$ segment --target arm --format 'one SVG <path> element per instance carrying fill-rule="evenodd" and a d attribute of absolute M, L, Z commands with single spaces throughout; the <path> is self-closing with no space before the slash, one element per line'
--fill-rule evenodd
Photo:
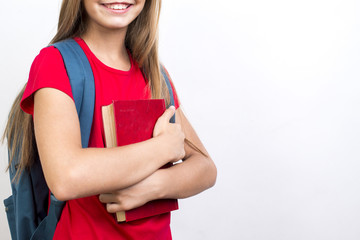
<path fill-rule="evenodd" d="M 170 161 L 176 161 L 184 156 L 183 143 L 184 136 L 179 126 L 174 126 L 168 123 L 168 119 L 174 114 L 174 108 L 168 109 L 158 121 L 157 126 L 160 133 L 157 137 L 143 142 L 126 146 L 107 149 L 97 148 L 82 149 L 79 122 L 74 103 L 71 98 L 61 91 L 50 88 L 42 88 L 35 93 L 34 100 L 34 121 L 35 135 L 40 158 L 46 181 L 50 189 L 59 200 L 66 200 L 109 192 L 130 186 L 142 180 L 150 175 L 163 165 Z"/>
<path fill-rule="evenodd" d="M 211 158 L 207 157 L 196 151 L 187 145 L 185 145 L 185 150 L 186 154 L 182 162 L 168 169 L 160 169 L 142 181 L 128 188 L 119 190 L 109 194 L 100 194 L 100 201 L 107 204 L 107 210 L 112 213 L 114 212 L 132 209 L 142 205 L 149 201 L 156 199 L 179 198 L 186 198 L 197 194 L 211 187 L 215 184 L 217 173 L 216 167 Z M 180 108 L 176 112 L 176 122 L 181 125 L 187 139 L 188 139 L 203 152 L 209 156 L 196 133 Z"/>
<path fill-rule="evenodd" d="M 160 188 L 159 198 L 186 198 L 197 194 L 211 187 L 215 184 L 217 174 L 217 170 L 215 165 L 193 128 L 181 109 L 180 107 L 176 112 L 176 122 L 181 125 L 187 139 L 188 139 L 203 152 L 208 156 L 203 155 L 186 144 L 185 149 L 186 153 L 182 163 L 176 165 L 168 169 L 162 169 L 157 172 L 160 183 Z"/>

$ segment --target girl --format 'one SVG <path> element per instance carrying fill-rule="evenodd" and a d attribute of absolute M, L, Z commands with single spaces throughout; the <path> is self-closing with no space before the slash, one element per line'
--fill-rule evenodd
<path fill-rule="evenodd" d="M 158 24 L 161 4 L 161 0 L 127 0 L 119 2 L 111 0 L 63 0 L 59 20 L 58 31 L 51 43 L 73 37 L 84 51 L 92 68 L 95 81 L 95 105 L 92 129 L 88 148 L 82 149 L 79 122 L 68 77 L 59 51 L 53 47 L 44 48 L 33 62 L 26 88 L 22 94 L 20 105 L 22 110 L 32 115 L 26 125 L 29 129 L 28 138 L 31 139 L 31 125 L 33 121 L 37 149 L 47 184 L 56 198 L 67 202 L 55 231 L 54 239 L 171 239 L 170 222 L 170 213 L 125 223 L 117 223 L 110 213 L 132 209 L 154 199 L 190 197 L 214 185 L 216 177 L 216 167 L 203 146 L 181 109 L 175 93 L 175 105 L 166 110 L 156 123 L 152 139 L 143 142 L 122 147 L 106 149 L 104 145 L 101 111 L 101 106 L 110 104 L 112 100 L 162 98 L 169 99 L 167 89 L 160 71 L 157 46 Z M 160 169 L 165 163 L 183 161 L 167 169 Z M 25 156 L 18 171 L 21 171 L 29 165 Z M 199 151 L 184 143 L 185 137 L 198 147 Z M 169 120 L 176 111 L 176 124 L 170 124 Z M 14 108 L 20 108 L 17 103 Z"/>

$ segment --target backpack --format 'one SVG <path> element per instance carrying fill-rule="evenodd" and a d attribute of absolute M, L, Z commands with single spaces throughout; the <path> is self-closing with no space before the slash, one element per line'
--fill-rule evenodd
<path fill-rule="evenodd" d="M 35 158 L 35 160 L 29 171 L 25 170 L 21 174 L 18 181 L 12 181 L 15 176 L 20 157 L 19 151 L 15 151 L 15 156 L 9 168 L 9 172 L 11 184 L 12 194 L 9 198 L 5 199 L 4 203 L 12 240 L 48 240 L 52 239 L 55 232 L 56 226 L 60 218 L 65 202 L 59 201 L 50 192 L 45 180 L 38 155 Z M 85 54 L 82 49 L 74 39 L 68 39 L 63 41 L 53 44 L 61 53 L 70 82 L 80 124 L 82 147 L 87 148 L 90 135 L 94 110 L 95 94 L 94 78 L 90 64 Z M 168 88 L 170 97 L 170 105 L 174 105 L 174 97 L 169 76 L 165 68 L 161 65 L 161 72 L 164 78 Z M 171 118 L 170 122 L 175 123 L 175 115 Z M 9 150 L 11 152 L 11 145 Z"/>

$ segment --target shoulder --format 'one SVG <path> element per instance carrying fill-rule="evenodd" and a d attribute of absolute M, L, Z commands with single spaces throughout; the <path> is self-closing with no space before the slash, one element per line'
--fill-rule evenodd
<path fill-rule="evenodd" d="M 48 46 L 40 50 L 39 54 L 36 56 L 33 62 L 32 67 L 33 68 L 40 65 L 40 66 L 44 64 L 50 64 L 58 62 L 62 62 L 62 58 L 60 53 L 58 49 L 57 49 L 53 46 Z"/>
<path fill-rule="evenodd" d="M 52 45 L 49 45 L 40 50 L 39 54 L 36 56 L 35 61 L 46 59 L 55 59 L 60 57 L 61 59 L 61 55 L 58 49 Z"/>
<path fill-rule="evenodd" d="M 53 46 L 49 46 L 44 48 L 43 48 L 35 58 L 32 64 L 30 71 L 29 77 L 29 81 L 34 80 L 44 80 L 49 81 L 53 78 L 58 78 L 57 76 L 66 78 L 67 76 L 63 60 L 61 55 L 58 49 Z"/>
<path fill-rule="evenodd" d="M 64 68 L 64 66 L 61 54 L 60 53 L 54 46 L 48 46 L 42 49 L 41 49 L 39 53 L 35 58 L 31 66 L 30 70 L 30 74 L 29 78 L 31 78 L 34 76 L 45 73 L 49 71 L 53 71 L 55 67 L 60 69 Z"/>
<path fill-rule="evenodd" d="M 31 66 L 28 81 L 22 98 L 21 105 L 22 109 L 26 112 L 32 114 L 33 110 L 33 94 L 38 90 L 42 88 L 54 88 L 60 90 L 68 95 L 72 98 L 72 93 L 70 84 L 64 64 L 62 57 L 59 51 L 53 46 L 50 46 L 43 48 L 35 58 Z"/>

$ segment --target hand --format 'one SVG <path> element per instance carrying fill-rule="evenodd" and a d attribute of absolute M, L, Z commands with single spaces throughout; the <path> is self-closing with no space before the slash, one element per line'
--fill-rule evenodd
<path fill-rule="evenodd" d="M 158 192 L 159 186 L 157 183 L 156 176 L 156 172 L 147 178 L 146 178 L 138 183 L 130 187 L 112 192 L 113 193 L 100 194 L 99 198 L 100 202 L 104 203 L 106 204 L 106 208 L 109 213 L 113 213 L 121 211 L 125 211 L 133 209 L 137 207 L 141 206 L 150 201 L 158 198 Z"/>
<path fill-rule="evenodd" d="M 175 106 L 170 106 L 157 121 L 154 128 L 153 134 L 154 138 L 158 137 L 162 137 L 163 141 L 163 145 L 167 151 L 169 149 L 169 154 L 170 162 L 175 162 L 181 159 L 185 156 L 184 143 L 185 135 L 181 128 L 180 124 L 173 123 L 169 123 L 170 119 L 175 113 Z"/>

